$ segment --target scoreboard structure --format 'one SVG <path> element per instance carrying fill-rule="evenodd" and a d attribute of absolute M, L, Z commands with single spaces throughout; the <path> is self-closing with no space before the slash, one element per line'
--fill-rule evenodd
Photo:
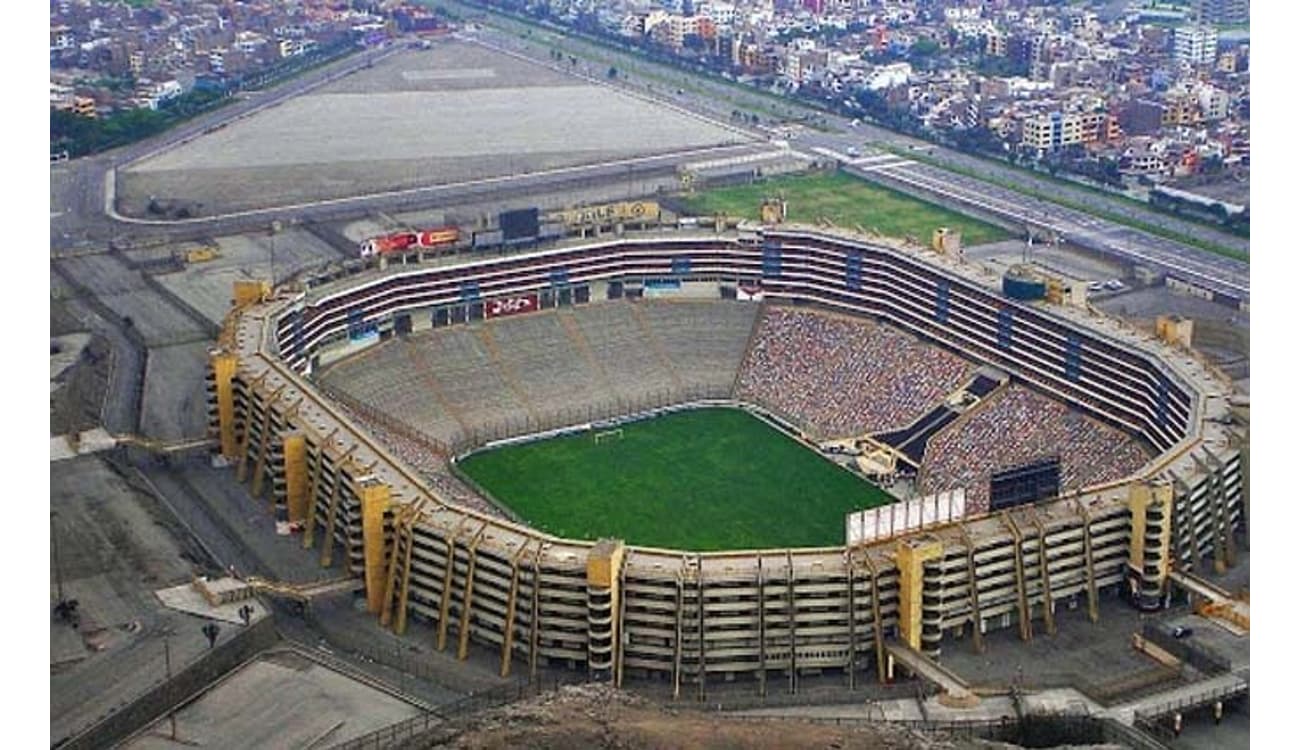
<path fill-rule="evenodd" d="M 993 474 L 990 479 L 990 510 L 995 511 L 1058 496 L 1060 492 L 1060 458 L 1057 456 L 1004 470 Z"/>

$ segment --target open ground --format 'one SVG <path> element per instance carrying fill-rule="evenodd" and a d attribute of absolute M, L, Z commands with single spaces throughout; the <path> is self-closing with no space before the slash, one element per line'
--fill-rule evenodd
<path fill-rule="evenodd" d="M 193 207 L 201 215 L 484 178 L 752 141 L 742 132 L 467 42 L 444 42 L 431 49 L 402 52 L 370 68 L 133 165 L 118 177 L 119 208 L 127 213 L 144 214 L 152 196 Z"/>
<path fill-rule="evenodd" d="M 209 746 L 238 744 L 242 749 L 332 746 L 418 714 L 419 708 L 328 668 L 291 649 L 269 652 L 241 667 L 176 713 L 177 740 L 171 740 L 168 721 L 162 720 L 122 746 L 131 750 L 174 747 L 178 744 Z"/>
<path fill-rule="evenodd" d="M 612 536 L 636 544 L 703 551 L 773 547 L 807 547 L 843 544 L 845 513 L 890 502 L 885 492 L 827 461 L 750 414 L 736 409 L 697 409 L 623 425 L 620 436 L 597 443 L 590 432 L 492 450 L 470 456 L 459 465 L 475 481 L 538 528 L 557 535 L 589 539 Z"/>
<path fill-rule="evenodd" d="M 722 188 L 707 191 L 686 200 L 689 211 L 704 215 L 719 213 L 759 220 L 759 210 L 762 200 L 769 197 L 783 197 L 787 201 L 788 220 L 814 224 L 826 219 L 846 228 L 858 227 L 892 237 L 912 236 L 927 244 L 934 228 L 945 227 L 961 230 L 964 245 L 977 245 L 1006 239 L 1008 235 L 1004 230 L 958 213 L 858 179 L 842 173 L 779 177 L 755 184 Z"/>

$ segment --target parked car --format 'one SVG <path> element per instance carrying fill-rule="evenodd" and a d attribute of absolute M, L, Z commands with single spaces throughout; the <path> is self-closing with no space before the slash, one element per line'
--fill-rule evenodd
<path fill-rule="evenodd" d="M 1177 626 L 1173 628 L 1172 634 L 1175 639 L 1184 639 L 1193 635 L 1193 629 L 1185 626 Z"/>

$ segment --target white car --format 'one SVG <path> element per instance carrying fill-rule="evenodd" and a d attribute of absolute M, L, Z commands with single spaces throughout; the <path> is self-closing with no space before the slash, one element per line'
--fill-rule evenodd
<path fill-rule="evenodd" d="M 856 157 L 860 156 L 860 150 L 856 147 L 849 146 L 846 151 L 847 155 L 851 157 Z"/>
<path fill-rule="evenodd" d="M 1125 284 L 1118 279 L 1113 279 L 1105 282 L 1105 288 L 1111 290 L 1121 290 L 1125 288 Z"/>
<path fill-rule="evenodd" d="M 1087 284 L 1087 289 L 1090 291 L 1095 292 L 1103 290 L 1105 287 L 1103 283 L 1099 281 L 1092 281 Z"/>

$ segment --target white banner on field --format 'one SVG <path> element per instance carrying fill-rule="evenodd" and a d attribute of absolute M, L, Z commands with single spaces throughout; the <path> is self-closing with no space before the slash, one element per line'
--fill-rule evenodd
<path fill-rule="evenodd" d="M 964 516 L 966 507 L 966 495 L 963 487 L 907 501 L 846 514 L 846 543 L 850 545 L 886 539 L 919 529 L 958 520 Z"/>

